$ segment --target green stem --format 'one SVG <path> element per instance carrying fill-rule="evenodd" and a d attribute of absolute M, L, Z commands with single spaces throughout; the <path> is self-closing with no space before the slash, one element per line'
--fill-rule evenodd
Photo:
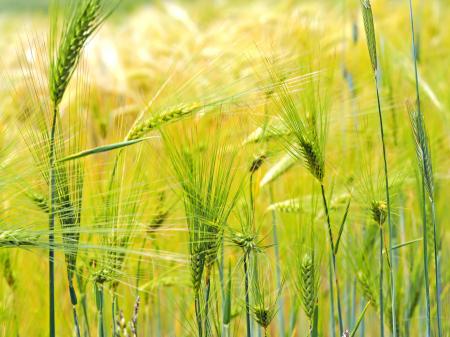
<path fill-rule="evenodd" d="M 85 331 L 84 335 L 87 337 L 90 337 L 90 329 L 88 316 L 87 309 L 86 295 L 84 295 L 81 301 L 82 301 L 82 305 L 84 318 L 85 322 Z"/>
<path fill-rule="evenodd" d="M 202 329 L 202 322 L 201 311 L 200 298 L 200 294 L 197 292 L 195 295 L 195 310 L 197 323 L 198 331 L 198 336 L 201 337 L 203 336 Z"/>
<path fill-rule="evenodd" d="M 78 271 L 74 274 L 76 275 L 79 292 L 81 293 L 81 300 L 80 298 L 84 321 L 85 322 L 84 331 L 84 336 L 86 337 L 90 337 L 90 331 L 87 308 L 87 304 L 85 290 L 85 285 L 83 291 L 83 282 L 81 277 L 82 277 Z"/>
<path fill-rule="evenodd" d="M 112 316 L 113 337 L 116 337 L 116 314 L 117 296 L 115 292 L 114 292 L 112 296 L 112 304 L 111 308 Z"/>
<path fill-rule="evenodd" d="M 81 337 L 80 329 L 79 326 L 78 317 L 77 313 L 76 308 L 75 306 L 72 306 L 73 315 L 75 328 L 76 335 L 77 337 Z"/>
<path fill-rule="evenodd" d="M 276 263 L 276 284 L 278 291 L 281 291 L 281 277 L 280 258 L 278 238 L 277 231 L 277 221 L 276 214 L 274 210 L 272 210 L 272 228 L 273 236 L 274 248 Z M 284 311 L 283 313 L 284 304 L 283 298 L 284 297 L 280 296 L 278 305 L 278 309 L 279 329 L 280 336 L 285 337 L 284 320 Z M 273 204 L 273 189 L 271 184 L 270 189 L 270 203 Z"/>
<path fill-rule="evenodd" d="M 95 283 L 94 285 L 96 298 L 96 302 L 98 318 L 98 337 L 105 337 L 104 327 L 103 316 L 103 301 L 104 303 L 103 285 L 101 284 Z"/>
<path fill-rule="evenodd" d="M 211 277 L 210 279 L 211 268 L 212 267 L 208 266 L 206 271 L 205 282 L 205 305 L 204 322 L 204 326 L 205 336 L 209 336 L 210 335 L 209 316 L 209 299 L 210 295 Z"/>
<path fill-rule="evenodd" d="M 332 337 L 336 337 L 335 324 L 334 325 L 335 317 L 334 299 L 334 295 L 333 276 L 332 278 L 333 273 L 333 269 L 331 259 L 329 261 L 329 279 L 330 297 L 329 295 L 330 303 L 330 325 L 331 335 Z"/>
<path fill-rule="evenodd" d="M 139 288 L 141 268 L 142 254 L 140 254 L 139 257 L 137 266 L 136 277 L 136 296 L 140 295 L 139 294 Z M 145 236 L 141 247 L 141 251 L 143 251 L 146 243 L 146 238 Z"/>
<path fill-rule="evenodd" d="M 244 258 L 243 265 L 244 263 L 245 283 L 245 292 L 246 312 L 246 327 L 247 337 L 252 337 L 251 332 L 250 311 L 249 290 L 248 268 L 247 263 L 248 254 L 246 251 L 244 254 Z"/>
<path fill-rule="evenodd" d="M 68 281 L 69 285 L 69 290 L 72 307 L 73 316 L 75 328 L 76 335 L 77 337 L 81 337 L 78 316 L 76 309 L 77 301 L 76 293 L 73 284 L 72 275 L 71 277 L 68 270 L 69 277 Z"/>
<path fill-rule="evenodd" d="M 48 236 L 49 244 L 49 333 L 50 337 L 55 337 L 55 303 L 54 282 L 55 284 L 54 275 L 54 240 L 55 218 L 56 187 L 55 170 L 55 143 L 56 123 L 59 107 L 54 105 L 50 138 L 49 163 L 50 201 L 49 224 L 49 238 Z"/>
<path fill-rule="evenodd" d="M 365 335 L 365 321 L 364 316 L 363 316 L 360 323 L 361 325 L 360 333 L 360 337 L 364 337 Z M 361 306 L 363 305 L 364 301 L 364 297 L 362 297 L 361 300 Z"/>
<path fill-rule="evenodd" d="M 377 101 L 378 113 L 380 129 L 380 134 L 382 145 L 383 160 L 384 168 L 385 184 L 385 188 L 387 207 L 387 214 L 389 230 L 389 260 L 392 261 L 392 265 L 390 269 L 389 267 L 390 279 L 391 301 L 392 303 L 392 320 L 393 336 L 396 337 L 397 333 L 396 318 L 395 316 L 396 310 L 395 284 L 395 280 L 393 270 L 394 269 L 393 262 L 393 252 L 392 248 L 393 242 L 393 233 L 391 217 L 391 209 L 389 187 L 388 172 L 387 155 L 385 142 L 383 121 L 381 108 L 381 104 L 379 92 L 378 77 L 377 72 L 375 72 L 375 82 Z"/>
<path fill-rule="evenodd" d="M 423 239 L 424 261 L 424 273 L 425 281 L 426 303 L 426 319 L 427 337 L 431 337 L 431 330 L 430 307 L 430 302 L 429 279 L 428 260 L 427 225 L 426 202 L 426 195 L 425 188 L 424 177 L 422 174 L 422 205 L 423 227 Z"/>
<path fill-rule="evenodd" d="M 383 261 L 384 257 L 383 256 L 384 238 L 383 227 L 381 223 L 379 223 L 380 244 L 379 255 L 380 276 L 379 281 L 379 290 L 380 312 L 380 337 L 384 337 L 384 308 L 383 287 L 383 265 L 384 265 Z"/>
<path fill-rule="evenodd" d="M 332 265 L 333 265 L 334 277 L 336 289 L 337 304 L 338 314 L 338 319 L 340 332 L 340 336 L 342 336 L 344 331 L 343 330 L 342 312 L 341 307 L 340 294 L 338 278 L 337 274 L 336 261 L 336 257 L 335 253 L 333 236 L 331 227 L 331 223 L 329 213 L 326 196 L 324 186 L 321 182 L 321 191 L 324 209 L 326 217 L 328 229 L 328 233 L 331 251 Z"/>
<path fill-rule="evenodd" d="M 437 227 L 435 207 L 434 199 L 431 199 L 431 208 L 432 216 L 434 244 L 434 252 L 435 274 L 436 296 L 437 311 L 438 333 L 438 337 L 442 336 L 441 308 L 440 295 L 440 283 L 439 285 L 440 277 L 440 267 L 438 261 L 438 256 L 439 252 L 437 244 L 438 240 L 437 239 Z"/>

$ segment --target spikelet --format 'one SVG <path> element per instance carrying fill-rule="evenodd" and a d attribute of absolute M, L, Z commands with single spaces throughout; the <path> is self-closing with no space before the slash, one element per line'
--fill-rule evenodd
<path fill-rule="evenodd" d="M 277 120 L 269 123 L 272 124 L 265 127 L 259 127 L 251 133 L 247 137 L 243 142 L 243 145 L 254 143 L 266 142 L 280 138 L 289 135 L 290 131 L 284 124 Z"/>
<path fill-rule="evenodd" d="M 255 236 L 248 234 L 244 234 L 236 232 L 232 235 L 231 239 L 234 244 L 242 249 L 247 253 L 252 251 L 256 251 L 258 250 L 258 246 L 255 240 Z"/>
<path fill-rule="evenodd" d="M 269 307 L 262 305 L 258 305 L 251 308 L 254 315 L 256 321 L 261 327 L 266 328 L 270 325 L 272 319 L 271 314 L 271 310 Z"/>
<path fill-rule="evenodd" d="M 200 290 L 202 277 L 205 265 L 205 258 L 204 253 L 200 251 L 195 251 L 197 252 L 192 252 L 190 256 L 191 262 L 191 276 L 192 284 L 194 291 L 194 293 L 198 294 Z"/>
<path fill-rule="evenodd" d="M 386 202 L 382 201 L 375 201 L 375 200 L 371 202 L 371 214 L 373 219 L 377 224 L 382 225 L 383 225 L 386 220 L 387 216 L 387 206 Z"/>
<path fill-rule="evenodd" d="M 357 279 L 360 286 L 363 294 L 366 299 L 370 301 L 373 306 L 377 309 L 378 309 L 378 303 L 376 300 L 376 292 L 366 274 L 361 270 L 357 273 Z"/>
<path fill-rule="evenodd" d="M 311 323 L 313 319 L 315 307 L 317 302 L 317 280 L 316 273 L 313 260 L 310 254 L 306 253 L 303 258 L 301 264 L 300 286 L 300 290 L 301 300 L 305 313 Z"/>
<path fill-rule="evenodd" d="M 70 20 L 68 28 L 63 35 L 61 43 L 57 50 L 56 61 L 52 63 L 51 67 L 50 88 L 50 93 L 52 101 L 56 107 L 60 103 L 79 60 L 81 52 L 87 40 L 94 32 L 98 26 L 101 9 L 101 0 L 88 0 L 82 9 L 76 13 L 75 17 Z"/>
<path fill-rule="evenodd" d="M 39 236 L 28 233 L 22 229 L 14 229 L 10 230 L 2 230 L 0 233 L 0 248 L 5 247 L 12 247 L 31 246 L 36 245 L 37 237 Z"/>
<path fill-rule="evenodd" d="M 425 124 L 423 117 L 423 114 L 419 112 L 414 108 L 412 104 L 408 102 L 407 107 L 409 114 L 413 135 L 414 136 L 417 159 L 423 175 L 424 176 L 425 186 L 430 199 L 432 200 L 434 196 L 434 190 L 433 173 L 431 157 L 431 151 L 429 145 L 428 136 L 426 131 Z"/>
<path fill-rule="evenodd" d="M 286 154 L 273 166 L 269 169 L 261 180 L 260 184 L 260 188 L 272 182 L 282 175 L 292 167 L 293 167 L 296 161 L 296 158 L 289 154 Z"/>
<path fill-rule="evenodd" d="M 264 162 L 267 158 L 268 157 L 264 154 L 263 154 L 261 155 L 260 155 L 256 158 L 255 158 L 251 164 L 249 171 L 250 173 L 254 173 L 262 166 Z"/>
<path fill-rule="evenodd" d="M 138 139 L 144 137 L 148 133 L 164 125 L 174 122 L 178 121 L 183 118 L 188 116 L 198 111 L 202 108 L 202 105 L 198 103 L 193 103 L 189 104 L 181 104 L 170 108 L 132 127 L 127 136 L 126 141 Z"/>
<path fill-rule="evenodd" d="M 26 194 L 29 199 L 40 209 L 45 213 L 49 214 L 49 206 L 48 201 L 46 197 L 38 193 L 34 192 L 27 192 Z"/>
<path fill-rule="evenodd" d="M 299 199 L 290 199 L 288 200 L 287 200 L 271 204 L 268 208 L 269 211 L 273 211 L 272 210 L 285 213 L 298 213 L 302 210 Z"/>
<path fill-rule="evenodd" d="M 373 19 L 373 15 L 371 5 L 369 0 L 361 0 L 361 4 L 363 17 L 366 36 L 369 54 L 373 70 L 376 71 L 377 69 L 377 63 L 376 42 L 375 31 Z"/>
<path fill-rule="evenodd" d="M 300 143 L 300 151 L 305 162 L 305 166 L 316 179 L 320 182 L 322 182 L 325 174 L 324 161 L 321 151 L 317 147 L 314 143 L 310 141 L 305 138 Z"/>

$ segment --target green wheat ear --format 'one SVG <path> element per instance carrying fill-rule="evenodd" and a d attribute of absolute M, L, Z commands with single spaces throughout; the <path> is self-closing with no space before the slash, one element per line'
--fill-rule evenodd
<path fill-rule="evenodd" d="M 57 107 L 62 99 L 72 76 L 78 64 L 81 52 L 89 38 L 99 26 L 105 17 L 102 13 L 102 9 L 103 5 L 102 0 L 82 0 L 81 4 L 77 4 L 73 9 L 75 12 L 67 24 L 67 28 L 63 28 L 60 41 L 56 51 L 52 54 L 53 60 L 51 64 L 50 89 L 51 100 Z M 52 27 L 52 34 L 56 34 L 56 27 Z M 56 44 L 56 41 L 51 42 Z"/>
<path fill-rule="evenodd" d="M 317 291 L 317 276 L 313 260 L 310 254 L 306 253 L 303 258 L 301 264 L 300 286 L 300 290 L 301 300 L 305 313 L 310 323 L 313 321 L 314 312 L 317 301 L 318 294 Z"/>
<path fill-rule="evenodd" d="M 161 127 L 161 126 L 172 123 L 178 121 L 195 113 L 201 109 L 202 105 L 198 103 L 192 103 L 190 104 L 180 104 L 169 108 L 133 126 L 130 130 L 125 140 L 128 141 L 140 139 L 150 132 Z"/>
<path fill-rule="evenodd" d="M 373 15 L 371 5 L 369 0 L 361 0 L 361 4 L 365 29 L 368 47 L 371 62 L 373 70 L 376 71 L 377 69 L 377 63 L 376 42 L 375 31 L 373 19 Z"/>
<path fill-rule="evenodd" d="M 376 300 L 376 291 L 374 288 L 374 286 L 369 278 L 366 273 L 361 270 L 357 272 L 357 279 L 360 286 L 363 294 L 365 298 L 369 300 L 372 305 L 378 310 L 378 303 Z"/>
<path fill-rule="evenodd" d="M 415 147 L 417 158 L 419 165 L 422 170 L 424 178 L 425 184 L 426 189 L 430 198 L 433 199 L 434 195 L 433 168 L 432 170 L 432 166 L 431 153 L 427 132 L 425 127 L 425 123 L 422 112 L 421 114 L 411 102 L 407 102 L 407 107 L 410 119 L 413 135 L 415 142 Z"/>
<path fill-rule="evenodd" d="M 11 247 L 38 246 L 37 239 L 38 239 L 38 235 L 33 234 L 23 229 L 18 229 L 4 230 L 0 232 L 0 248 Z"/>
<path fill-rule="evenodd" d="M 377 224 L 382 225 L 383 225 L 386 220 L 387 216 L 387 206 L 386 202 L 382 201 L 375 201 L 375 200 L 371 202 L 371 212 L 372 218 Z"/>

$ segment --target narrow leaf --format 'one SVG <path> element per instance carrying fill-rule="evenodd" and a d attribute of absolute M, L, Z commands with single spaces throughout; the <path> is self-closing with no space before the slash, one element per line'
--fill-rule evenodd
<path fill-rule="evenodd" d="M 357 321 L 355 326 L 350 335 L 350 337 L 354 337 L 365 314 L 371 302 L 369 300 L 366 305 L 360 315 Z"/>
<path fill-rule="evenodd" d="M 77 159 L 104 152 L 108 152 L 117 149 L 125 147 L 139 143 L 145 140 L 156 138 L 158 138 L 155 136 L 151 136 L 153 137 L 148 137 L 132 140 L 115 143 L 97 147 L 79 152 L 65 157 L 57 161 L 59 162 L 63 162 Z"/>
<path fill-rule="evenodd" d="M 351 199 L 350 198 L 347 204 L 345 212 L 341 223 L 338 235 L 335 246 L 334 252 L 335 256 L 337 254 L 340 241 L 344 228 L 344 227 L 348 214 L 351 201 Z"/>

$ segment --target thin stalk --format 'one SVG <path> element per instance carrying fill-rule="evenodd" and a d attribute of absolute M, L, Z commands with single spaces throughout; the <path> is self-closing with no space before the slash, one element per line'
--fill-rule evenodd
<path fill-rule="evenodd" d="M 423 233 L 423 239 L 424 261 L 424 272 L 425 282 L 426 304 L 426 321 L 427 337 L 431 337 L 431 330 L 430 307 L 430 303 L 429 280 L 428 260 L 427 225 L 426 202 L 426 196 L 424 178 L 422 175 L 422 199 Z"/>
<path fill-rule="evenodd" d="M 77 337 L 81 337 L 80 329 L 79 326 L 78 317 L 77 313 L 76 308 L 75 306 L 72 306 L 73 315 L 75 327 L 75 332 Z"/>
<path fill-rule="evenodd" d="M 136 280 L 136 296 L 140 295 L 139 294 L 139 289 L 140 277 L 141 267 L 142 255 L 139 255 L 138 264 L 137 263 Z M 146 243 L 146 237 L 144 237 L 144 239 L 142 243 L 141 250 L 142 251 L 143 251 Z"/>
<path fill-rule="evenodd" d="M 341 307 L 340 295 L 336 264 L 336 257 L 335 253 L 333 236 L 331 227 L 331 223 L 329 213 L 325 191 L 323 183 L 321 183 L 321 191 L 324 209 L 326 217 L 328 229 L 328 233 L 331 251 L 332 266 L 333 266 L 335 284 L 336 288 L 337 306 L 338 312 L 338 316 L 340 336 L 342 336 L 344 331 L 343 330 L 342 312 Z"/>
<path fill-rule="evenodd" d="M 431 199 L 431 208 L 433 228 L 434 255 L 435 271 L 436 296 L 437 311 L 438 333 L 438 337 L 442 337 L 441 307 L 440 298 L 440 268 L 438 259 L 439 257 L 438 255 L 439 253 L 437 245 L 437 229 L 436 216 L 434 199 Z"/>
<path fill-rule="evenodd" d="M 352 287 L 352 306 L 350 322 L 350 326 L 354 326 L 355 321 L 356 309 L 356 288 L 357 286 L 356 282 L 356 278 L 353 282 Z"/>
<path fill-rule="evenodd" d="M 332 278 L 333 271 L 331 259 L 330 258 L 329 265 L 329 279 L 330 297 L 329 295 L 330 303 L 330 325 L 331 335 L 332 337 L 336 337 L 335 325 L 334 324 L 335 316 L 334 299 L 334 295 L 333 276 Z"/>
<path fill-rule="evenodd" d="M 80 298 L 82 310 L 83 312 L 83 318 L 85 323 L 84 330 L 84 336 L 86 337 L 90 337 L 90 330 L 88 316 L 87 304 L 85 291 L 86 290 L 82 291 L 82 281 L 81 276 L 79 272 L 76 272 L 76 275 L 78 287 L 81 294 L 81 298 Z"/>
<path fill-rule="evenodd" d="M 312 336 L 311 334 L 312 337 L 317 337 L 319 336 L 318 331 L 319 315 L 318 304 L 316 302 L 313 318 Z"/>
<path fill-rule="evenodd" d="M 364 337 L 365 335 L 365 319 L 363 316 L 361 322 L 360 337 Z M 364 305 L 364 297 L 361 297 L 361 307 L 365 306 Z"/>
<path fill-rule="evenodd" d="M 277 220 L 275 210 L 272 210 L 272 227 L 274 247 L 275 256 L 276 264 L 276 284 L 278 291 L 281 291 L 281 277 L 280 258 L 278 238 L 277 231 Z M 284 311 L 283 313 L 284 303 L 283 298 L 281 295 L 278 302 L 278 310 L 279 330 L 280 336 L 283 337 L 285 336 L 284 321 Z M 270 203 L 273 204 L 273 189 L 271 184 L 270 189 Z"/>
<path fill-rule="evenodd" d="M 98 319 L 98 337 L 105 337 L 104 325 L 103 312 L 104 301 L 103 286 L 104 285 L 96 283 L 94 284 L 96 299 L 96 303 Z"/>
<path fill-rule="evenodd" d="M 229 337 L 230 333 L 229 335 L 229 325 L 227 324 L 225 325 L 223 325 L 222 336 L 223 337 Z"/>
<path fill-rule="evenodd" d="M 388 172 L 387 155 L 385 142 L 383 121 L 381 107 L 381 103 L 380 99 L 379 90 L 378 71 L 376 69 L 375 74 L 375 82 L 377 101 L 378 113 L 380 129 L 380 134 L 382 145 L 383 158 L 384 170 L 385 182 L 385 186 L 387 209 L 387 216 L 389 231 L 389 260 L 393 262 L 393 233 L 391 217 L 391 209 L 389 187 Z M 392 309 L 392 318 L 393 336 L 396 337 L 397 332 L 397 327 L 395 313 L 396 313 L 395 280 L 393 270 L 393 265 L 389 269 L 390 277 L 390 281 Z"/>
<path fill-rule="evenodd" d="M 69 284 L 69 291 L 71 300 L 73 316 L 75 328 L 76 335 L 77 337 L 81 337 L 80 329 L 79 324 L 78 315 L 76 310 L 77 300 L 76 294 L 75 291 L 71 277 L 69 276 L 68 282 Z"/>
<path fill-rule="evenodd" d="M 252 208 L 252 214 L 254 214 L 255 208 L 254 197 L 253 192 L 254 194 L 253 187 L 253 171 L 250 175 L 250 182 L 249 186 L 250 198 L 250 204 Z"/>
<path fill-rule="evenodd" d="M 113 336 L 114 337 L 116 337 L 116 306 L 117 296 L 115 292 L 114 292 L 112 296 L 112 304 L 111 308 L 112 316 Z"/>
<path fill-rule="evenodd" d="M 245 292 L 246 312 L 246 327 L 247 337 L 251 337 L 252 336 L 251 331 L 250 310 L 249 291 L 248 265 L 247 267 L 247 264 L 248 252 L 246 252 L 245 251 L 243 265 L 244 263 L 245 283 Z"/>
<path fill-rule="evenodd" d="M 195 300 L 194 298 L 195 304 L 195 309 L 197 324 L 199 337 L 201 337 L 203 336 L 202 329 L 202 322 L 201 311 L 200 298 L 200 294 L 197 292 L 195 295 Z"/>
<path fill-rule="evenodd" d="M 55 337 L 55 298 L 54 285 L 55 281 L 54 276 L 54 241 L 55 219 L 56 186 L 55 171 L 55 143 L 56 121 L 59 108 L 54 106 L 52 119 L 52 123 L 50 137 L 49 162 L 50 198 L 49 227 L 49 238 L 48 236 L 49 244 L 49 333 L 50 337 Z"/>
<path fill-rule="evenodd" d="M 380 278 L 379 279 L 379 290 L 380 312 L 380 337 L 384 337 L 384 310 L 383 289 L 383 270 L 384 265 L 383 260 L 384 260 L 383 255 L 383 250 L 384 234 L 383 227 L 381 223 L 379 223 L 380 244 L 379 255 Z"/>
<path fill-rule="evenodd" d="M 225 293 L 224 274 L 224 238 L 223 234 L 221 238 L 220 255 L 220 260 L 218 264 L 219 277 L 221 289 L 221 294 L 223 299 L 225 297 Z"/>
<path fill-rule="evenodd" d="M 229 299 L 225 296 L 231 296 L 230 292 L 226 295 L 225 290 L 224 269 L 224 238 L 223 234 L 221 239 L 220 256 L 220 261 L 218 266 L 220 283 L 222 300 L 222 315 L 224 318 L 227 307 L 227 303 L 226 303 Z M 222 336 L 224 337 L 228 337 L 229 333 L 229 327 L 227 323 L 226 324 L 223 318 L 222 322 Z"/>
<path fill-rule="evenodd" d="M 211 266 L 208 266 L 206 271 L 205 280 L 205 305 L 204 322 L 204 326 L 205 336 L 209 336 L 210 335 L 209 316 L 209 299 L 210 295 L 211 277 L 210 278 L 211 272 Z"/>

